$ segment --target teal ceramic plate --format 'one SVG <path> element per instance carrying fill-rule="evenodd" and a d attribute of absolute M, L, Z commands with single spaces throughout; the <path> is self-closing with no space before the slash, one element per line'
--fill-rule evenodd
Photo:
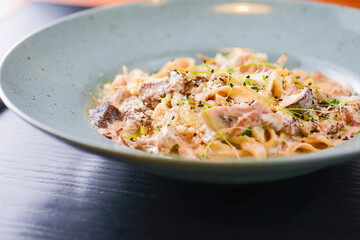
<path fill-rule="evenodd" d="M 280 158 L 274 158 L 258 162 L 252 160 L 220 159 L 213 161 L 191 161 L 159 157 L 118 145 L 98 134 L 88 123 L 87 114 L 90 92 L 104 80 L 111 79 L 121 71 L 121 67 L 124 63 L 130 68 L 138 67 L 152 71 L 157 69 L 173 57 L 186 56 L 193 56 L 197 53 L 212 55 L 223 47 L 243 47 L 256 49 L 268 53 L 272 60 L 284 53 L 288 53 L 290 58 L 289 68 L 298 67 L 311 71 L 319 70 L 341 81 L 349 82 L 358 91 L 360 87 L 359 51 L 360 47 L 360 10 L 318 3 L 274 0 L 262 1 L 164 1 L 160 0 L 106 8 L 91 9 L 63 19 L 33 34 L 16 45 L 3 60 L 1 67 L 1 96 L 6 105 L 27 121 L 53 135 L 103 156 L 132 164 L 148 172 L 179 179 L 208 182 L 225 183 L 258 182 L 292 177 L 314 171 L 323 167 L 358 158 L 360 151 L 360 138 L 356 137 L 337 147 L 316 153 Z"/>

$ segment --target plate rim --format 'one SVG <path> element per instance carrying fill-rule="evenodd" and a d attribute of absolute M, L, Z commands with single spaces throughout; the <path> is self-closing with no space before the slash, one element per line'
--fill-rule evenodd
<path fill-rule="evenodd" d="M 206 160 L 198 161 L 182 159 L 178 157 L 169 159 L 169 158 L 149 153 L 145 155 L 120 151 L 106 146 L 97 146 L 85 139 L 76 137 L 58 130 L 32 118 L 17 107 L 7 96 L 3 88 L 3 84 L 2 73 L 6 59 L 9 58 L 14 49 L 18 48 L 21 44 L 29 38 L 55 26 L 74 19 L 104 11 L 111 10 L 115 8 L 120 9 L 127 6 L 144 4 L 147 0 L 139 0 L 134 2 L 123 3 L 92 8 L 73 13 L 50 22 L 44 26 L 33 31 L 22 38 L 10 48 L 1 60 L 0 65 L 0 96 L 6 106 L 20 117 L 37 128 L 47 133 L 68 143 L 74 144 L 79 147 L 85 148 L 96 154 L 104 156 L 100 153 L 102 153 L 111 158 L 131 163 L 136 159 L 135 163 L 148 164 L 164 164 L 188 166 L 211 166 L 231 168 L 257 167 L 258 168 L 266 166 L 270 167 L 300 165 L 305 166 L 317 163 L 322 163 L 328 165 L 352 160 L 360 154 L 360 149 L 348 150 L 345 152 L 337 151 L 321 156 L 315 156 L 312 154 L 302 154 L 283 157 L 268 158 L 264 160 L 257 161 L 252 158 L 243 159 L 239 161 L 234 158 L 228 159 L 224 158 L 220 161 Z M 337 4 L 312 1 L 290 0 L 287 4 L 295 3 L 309 5 L 330 6 L 336 8 L 342 8 L 354 10 L 360 14 L 360 10 L 356 8 Z M 255 0 L 251 3 L 262 2 L 268 3 L 271 2 L 281 2 L 281 0 L 273 0 L 267 1 L 259 0 Z"/>

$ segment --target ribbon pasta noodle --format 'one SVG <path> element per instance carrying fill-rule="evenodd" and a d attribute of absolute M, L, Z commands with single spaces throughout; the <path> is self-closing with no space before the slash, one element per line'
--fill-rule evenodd
<path fill-rule="evenodd" d="M 272 156 L 284 156 L 301 153 L 314 152 L 332 147 L 350 139 L 360 132 L 360 99 L 349 86 L 332 80 L 318 71 L 312 74 L 300 69 L 287 70 L 284 66 L 289 56 L 283 54 L 276 63 L 268 63 L 266 54 L 234 47 L 228 55 L 218 54 L 213 58 L 201 56 L 199 65 L 193 58 L 177 58 L 167 63 L 156 73 L 150 74 L 138 69 L 130 71 L 124 66 L 122 74 L 117 75 L 113 81 L 104 85 L 99 96 L 95 98 L 98 106 L 90 111 L 89 115 L 91 122 L 99 133 L 117 143 L 155 154 L 170 156 L 177 155 L 183 158 L 200 160 L 224 157 L 233 157 L 240 160 L 244 157 L 252 157 L 256 161 Z"/>

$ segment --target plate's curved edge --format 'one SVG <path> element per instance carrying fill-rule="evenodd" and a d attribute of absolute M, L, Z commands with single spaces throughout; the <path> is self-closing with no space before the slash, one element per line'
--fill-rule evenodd
<path fill-rule="evenodd" d="M 149 156 L 142 156 L 113 150 L 113 149 L 95 146 L 89 142 L 69 136 L 40 122 L 33 119 L 25 114 L 14 105 L 5 97 L 3 100 L 5 105 L 20 117 L 32 125 L 46 133 L 51 135 L 67 143 L 75 144 L 77 146 L 90 151 L 98 155 L 105 154 L 106 157 L 124 162 L 131 163 L 135 160 L 137 164 L 150 163 L 162 164 L 181 165 L 185 167 L 204 166 L 229 167 L 239 167 L 243 168 L 252 167 L 256 167 L 260 165 L 268 167 L 277 167 L 293 165 L 299 166 L 304 165 L 305 167 L 309 164 L 326 162 L 326 165 L 330 165 L 353 160 L 360 154 L 360 150 L 351 151 L 340 154 L 336 153 L 326 157 L 314 158 L 308 157 L 312 154 L 306 155 L 308 158 L 297 157 L 283 158 L 285 159 L 277 158 L 270 159 L 263 161 L 226 161 L 222 162 L 202 161 L 193 161 L 176 158 L 171 159 L 155 155 L 149 154 Z M 0 86 L 0 95 L 4 94 Z M 342 156 L 342 159 L 337 158 Z"/>
<path fill-rule="evenodd" d="M 171 159 L 159 156 L 149 154 L 149 156 L 131 154 L 118 151 L 108 148 L 95 146 L 89 142 L 63 133 L 38 121 L 33 119 L 18 108 L 7 98 L 2 86 L 2 71 L 5 61 L 10 55 L 12 51 L 33 35 L 37 34 L 49 28 L 70 20 L 83 16 L 114 8 L 115 6 L 117 8 L 125 6 L 136 5 L 146 2 L 146 0 L 139 0 L 135 2 L 118 4 L 114 5 L 98 7 L 85 10 L 75 13 L 69 15 L 53 21 L 46 25 L 32 32 L 17 42 L 14 46 L 10 48 L 0 62 L 0 95 L 5 105 L 23 119 L 39 129 L 60 139 L 68 143 L 72 143 L 99 155 L 100 152 L 113 159 L 117 157 L 126 158 L 133 160 L 137 160 L 136 163 L 140 164 L 152 162 L 158 164 L 167 164 L 187 166 L 205 166 L 203 165 L 221 167 L 256 167 L 260 165 L 270 167 L 289 165 L 302 165 L 306 166 L 311 163 L 320 163 L 325 162 L 327 163 L 322 165 L 330 165 L 353 160 L 360 154 L 360 150 L 351 150 L 344 153 L 334 153 L 324 156 L 314 158 L 308 155 L 304 157 L 277 158 L 273 158 L 263 161 L 226 161 L 222 162 L 202 161 L 191 161 L 178 158 Z M 359 11 L 358 9 L 350 7 L 335 4 L 331 4 L 320 2 L 312 2 L 306 1 L 294 0 L 290 2 L 312 5 L 326 5 L 338 8 L 344 8 Z M 271 0 L 265 2 L 279 2 L 283 0 Z M 123 159 L 124 162 L 134 162 L 132 161 L 126 161 Z M 342 156 L 342 160 L 338 158 Z M 264 1 L 259 0 L 260 3 Z"/>

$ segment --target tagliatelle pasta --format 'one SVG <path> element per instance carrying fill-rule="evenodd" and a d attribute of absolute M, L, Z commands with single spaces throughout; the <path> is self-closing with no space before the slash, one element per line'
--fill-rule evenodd
<path fill-rule="evenodd" d="M 349 86 L 332 80 L 318 72 L 312 74 L 300 69 L 287 70 L 284 66 L 287 60 L 287 55 L 281 56 L 276 63 L 267 63 L 267 55 L 235 47 L 228 55 L 217 54 L 214 58 L 200 57 L 201 63 L 197 65 L 193 58 L 178 58 L 167 63 L 155 74 L 146 73 L 139 69 L 129 71 L 123 66 L 123 73 L 117 76 L 112 83 L 104 84 L 100 96 L 95 99 L 99 106 L 95 109 L 90 110 L 90 120 L 99 133 L 120 144 L 152 153 L 169 156 L 176 154 L 188 159 L 210 159 L 220 157 L 235 157 L 239 159 L 252 155 L 256 159 L 264 159 L 270 156 L 284 156 L 292 154 L 319 151 L 339 144 L 357 135 L 360 129 L 360 99 Z"/>

